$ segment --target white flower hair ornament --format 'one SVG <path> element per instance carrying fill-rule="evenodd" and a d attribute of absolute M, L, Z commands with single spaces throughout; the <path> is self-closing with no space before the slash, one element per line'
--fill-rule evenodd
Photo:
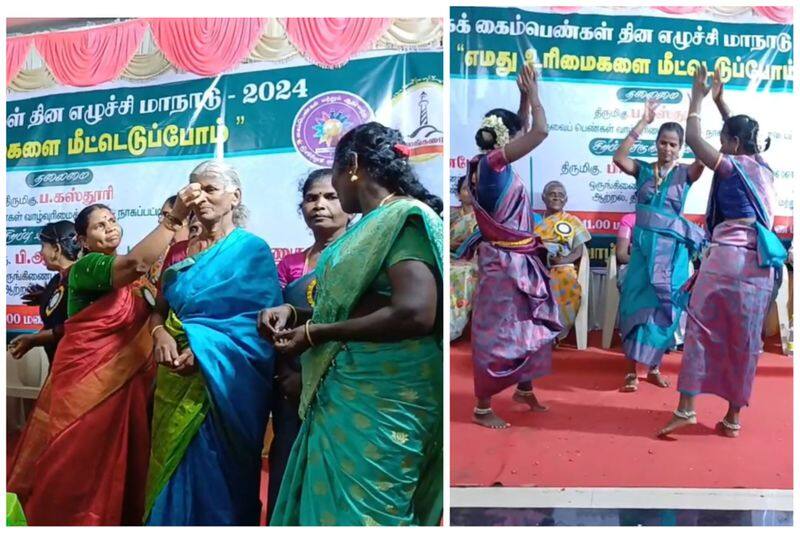
<path fill-rule="evenodd" d="M 496 141 L 494 147 L 497 148 L 501 148 L 507 144 L 510 140 L 510 135 L 508 129 L 499 116 L 495 115 L 491 115 L 484 118 L 481 124 L 481 128 L 486 128 L 490 129 L 495 133 Z"/>

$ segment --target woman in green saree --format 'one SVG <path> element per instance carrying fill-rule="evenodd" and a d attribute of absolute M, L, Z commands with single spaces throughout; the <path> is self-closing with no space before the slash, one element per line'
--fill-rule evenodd
<path fill-rule="evenodd" d="M 302 355 L 302 391 L 299 413 L 304 422 L 293 448 L 270 525 L 437 525 L 441 519 L 443 501 L 442 476 L 443 415 L 442 394 L 442 261 L 443 231 L 441 199 L 430 194 L 413 175 L 408 158 L 410 152 L 399 132 L 374 122 L 356 127 L 340 139 L 335 152 L 333 185 L 346 212 L 363 214 L 362 218 L 322 253 L 316 268 L 318 283 L 314 315 L 286 305 L 262 311 L 258 328 L 282 353 Z"/>

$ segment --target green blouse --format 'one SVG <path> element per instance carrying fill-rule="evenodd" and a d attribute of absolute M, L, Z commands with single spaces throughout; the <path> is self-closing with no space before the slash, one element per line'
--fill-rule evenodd
<path fill-rule="evenodd" d="M 388 274 L 388 270 L 393 266 L 402 261 L 413 260 L 420 261 L 436 269 L 436 259 L 431 248 L 427 234 L 422 221 L 416 217 L 410 217 L 406 223 L 391 247 L 378 275 L 371 285 L 372 290 L 386 296 L 391 296 L 391 286 Z"/>
<path fill-rule="evenodd" d="M 70 317 L 81 311 L 113 289 L 112 285 L 114 256 L 97 253 L 89 253 L 78 260 L 71 268 L 69 273 L 67 313 Z"/>

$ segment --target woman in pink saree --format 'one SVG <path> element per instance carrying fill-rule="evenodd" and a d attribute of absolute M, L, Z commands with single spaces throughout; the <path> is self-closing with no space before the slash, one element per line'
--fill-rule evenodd
<path fill-rule="evenodd" d="M 459 248 L 458 256 L 478 254 L 479 279 L 474 302 L 471 330 L 476 404 L 473 417 L 475 423 L 493 429 L 507 428 L 509 424 L 492 411 L 491 397 L 514 385 L 513 401 L 528 405 L 531 410 L 547 410 L 534 396 L 532 380 L 550 373 L 553 342 L 562 328 L 558 316 L 558 307 L 551 289 L 546 264 L 548 251 L 534 231 L 530 199 L 524 185 L 511 167 L 511 163 L 527 155 L 545 139 L 548 131 L 544 110 L 539 99 L 535 70 L 527 65 L 517 80 L 521 95 L 520 114 L 497 108 L 487 113 L 475 140 L 482 151 L 470 163 L 468 171 L 478 231 Z M 528 129 L 529 113 L 533 114 L 533 127 Z"/>
<path fill-rule="evenodd" d="M 717 70 L 711 88 L 706 86 L 707 69 L 701 65 L 695 72 L 687 124 L 687 142 L 699 160 L 715 170 L 705 219 L 712 243 L 697 276 L 687 284 L 691 294 L 688 305 L 685 344 L 678 384 L 680 399 L 671 419 L 658 435 L 665 436 L 686 425 L 696 424 L 695 396 L 702 393 L 713 393 L 729 402 L 728 411 L 716 427 L 723 436 L 737 438 L 740 430 L 739 414 L 742 407 L 748 405 L 759 357 L 763 347 L 761 332 L 768 308 L 774 296 L 773 288 L 787 254 L 773 230 L 775 200 L 772 171 L 759 153 L 769 147 L 769 139 L 762 151 L 758 141 L 759 123 L 747 115 L 731 116 L 722 98 L 723 87 Z M 720 136 L 719 151 L 701 137 L 700 112 L 702 101 L 710 89 L 724 120 Z"/>

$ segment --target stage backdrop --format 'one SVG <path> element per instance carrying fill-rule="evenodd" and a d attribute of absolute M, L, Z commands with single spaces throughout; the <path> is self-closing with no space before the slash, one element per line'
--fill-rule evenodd
<path fill-rule="evenodd" d="M 725 97 L 734 113 L 747 113 L 759 120 L 761 132 L 769 135 L 773 142 L 765 157 L 775 172 L 778 201 L 776 228 L 784 239 L 791 235 L 797 145 L 793 140 L 793 122 L 787 110 L 793 108 L 793 26 L 770 23 L 726 22 L 667 16 L 651 10 L 615 8 L 590 13 L 580 7 L 577 13 L 554 13 L 546 8 L 529 9 L 452 7 L 450 24 L 451 120 L 451 201 L 457 205 L 456 180 L 465 173 L 466 163 L 477 151 L 473 137 L 486 111 L 499 106 L 516 111 L 520 100 L 515 77 L 527 61 L 534 61 L 540 74 L 540 95 L 547 114 L 550 135 L 532 154 L 513 165 L 531 189 L 535 210 L 542 210 L 541 189 L 550 180 L 562 180 L 569 193 L 568 210 L 582 219 L 593 235 L 593 260 L 603 260 L 611 250 L 609 246 L 622 215 L 634 210 L 634 180 L 618 171 L 611 161 L 614 151 L 640 117 L 646 99 L 655 98 L 663 102 L 656 119 L 633 148 L 632 156 L 652 161 L 655 157 L 654 137 L 661 122 L 674 121 L 685 124 L 694 65 L 703 61 L 711 71 L 718 66 L 726 83 Z M 698 222 L 705 211 L 712 174 L 708 170 L 692 188 L 684 210 Z M 703 105 L 702 124 L 705 137 L 716 145 L 722 121 L 709 95 Z M 685 161 L 690 162 L 693 156 L 686 148 Z"/>
<path fill-rule="evenodd" d="M 162 202 L 188 183 L 189 171 L 202 161 L 221 155 L 237 168 L 242 179 L 243 201 L 251 212 L 247 229 L 264 238 L 272 247 L 277 262 L 288 253 L 310 246 L 312 239 L 299 213 L 300 183 L 312 169 L 331 165 L 334 146 L 340 136 L 355 125 L 374 120 L 400 128 L 413 150 L 412 161 L 421 179 L 434 193 L 442 195 L 443 114 L 442 103 L 442 54 L 438 51 L 418 52 L 369 52 L 337 69 L 323 69 L 298 59 L 277 66 L 273 63 L 242 65 L 232 72 L 209 79 L 186 74 L 166 75 L 145 83 L 119 81 L 88 89 L 58 87 L 36 95 L 10 94 L 7 108 L 7 327 L 10 332 L 38 329 L 38 309 L 19 305 L 28 284 L 45 282 L 53 275 L 42 267 L 37 236 L 44 223 L 64 219 L 73 220 L 82 207 L 99 201 L 113 207 L 124 230 L 122 250 L 127 250 L 155 227 Z"/>

